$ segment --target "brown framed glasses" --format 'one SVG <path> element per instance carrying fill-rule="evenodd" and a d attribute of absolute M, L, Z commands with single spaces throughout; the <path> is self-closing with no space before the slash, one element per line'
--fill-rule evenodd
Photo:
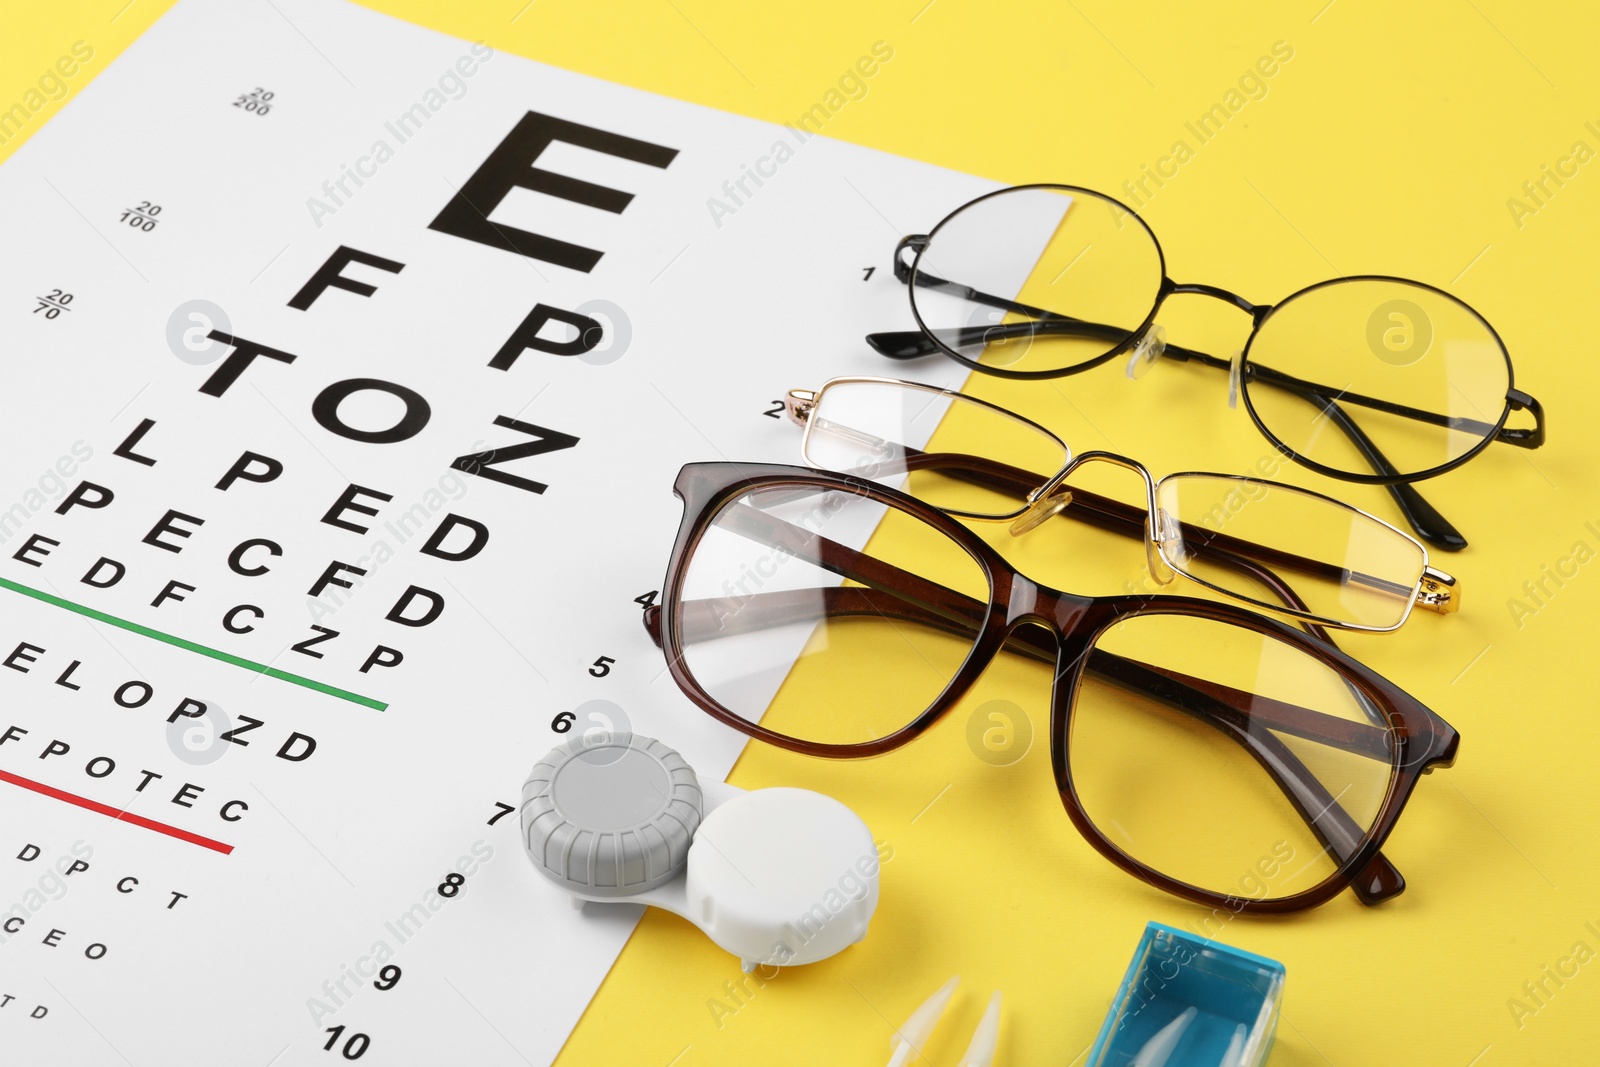
<path fill-rule="evenodd" d="M 1143 541 L 1148 571 L 1162 587 L 1178 576 L 1245 603 L 1318 625 L 1365 632 L 1398 630 L 1416 606 L 1449 615 L 1460 608 L 1459 584 L 1453 576 L 1431 565 L 1423 543 L 1378 517 L 1320 493 L 1253 476 L 1187 471 L 1156 478 L 1137 460 L 1104 450 L 1075 454 L 1061 438 L 1039 424 L 996 404 L 937 386 L 883 377 L 848 376 L 831 379 L 818 390 L 794 389 L 786 397 L 787 414 L 803 429 L 801 456 L 808 465 L 853 473 L 899 489 L 956 517 L 1008 523 L 1011 534 L 1019 536 L 1060 515 Z M 1088 462 L 1109 464 L 1135 473 L 1142 481 L 1143 507 L 1077 488 L 1067 480 Z"/>
<path fill-rule="evenodd" d="M 879 755 L 909 743 L 947 715 L 987 668 L 1002 656 L 1052 671 L 1049 739 L 1056 786 L 1071 822 L 1096 850 L 1121 869 L 1163 890 L 1199 903 L 1269 914 L 1320 905 L 1349 886 L 1368 905 L 1400 893 L 1406 882 L 1380 851 L 1422 773 L 1453 763 L 1459 736 L 1442 718 L 1355 659 L 1292 626 L 1227 603 L 1167 595 L 1087 597 L 1047 587 L 1023 575 L 956 518 L 913 497 L 858 476 L 789 466 L 718 462 L 685 465 L 674 486 L 685 507 L 659 605 L 645 611 L 645 625 L 664 650 L 672 677 L 697 706 L 750 737 L 815 757 L 850 758 Z"/>

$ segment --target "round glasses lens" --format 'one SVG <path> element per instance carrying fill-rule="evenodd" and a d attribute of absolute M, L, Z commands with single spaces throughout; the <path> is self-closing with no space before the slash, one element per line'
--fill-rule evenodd
<path fill-rule="evenodd" d="M 1158 483 L 1159 543 L 1164 558 L 1175 570 L 1212 587 L 1261 606 L 1346 625 L 1379 630 L 1395 628 L 1406 620 L 1426 564 L 1426 554 L 1418 543 L 1387 524 L 1330 498 L 1283 484 L 1247 478 L 1185 473 L 1169 476 Z"/>
<path fill-rule="evenodd" d="M 1055 186 L 1030 186 L 1008 190 L 973 201 L 941 222 L 918 257 L 911 287 L 912 305 L 920 326 L 947 351 L 980 367 L 1029 372 L 1064 371 L 1095 360 L 1121 347 L 1140 330 L 1156 303 L 1163 275 L 1159 248 L 1147 227 L 1119 203 L 1091 192 Z"/>
<path fill-rule="evenodd" d="M 1230 624 L 1188 616 L 1151 614 L 1128 617 L 1097 636 L 1084 668 L 1071 715 L 1067 756 L 1072 782 L 1084 811 L 1104 839 L 1152 871 L 1200 889 L 1252 900 L 1282 899 L 1312 890 L 1333 877 L 1369 836 L 1394 781 L 1398 756 L 1388 720 L 1367 694 L 1306 653 L 1278 639 Z"/>
<path fill-rule="evenodd" d="M 1505 414 L 1510 377 L 1508 356 L 1488 324 L 1469 307 L 1450 296 L 1417 284 L 1391 279 L 1355 279 L 1308 289 L 1278 305 L 1260 325 L 1247 354 L 1243 384 L 1246 401 L 1269 434 L 1301 456 L 1333 470 L 1360 475 L 1415 475 L 1445 465 L 1479 448 Z"/>
<path fill-rule="evenodd" d="M 850 473 L 901 489 L 932 506 L 971 517 L 1002 518 L 1014 516 L 1027 508 L 1027 494 L 1043 486 L 1067 461 L 1067 451 L 1059 440 L 1031 423 L 962 395 L 909 383 L 863 380 L 840 380 L 827 383 L 814 402 L 807 421 L 804 457 L 813 466 Z"/>
<path fill-rule="evenodd" d="M 686 564 L 677 602 L 672 604 L 683 666 L 702 690 L 730 714 L 801 742 L 859 745 L 887 737 L 913 722 L 948 687 L 973 647 L 990 605 L 990 586 L 982 565 L 953 539 L 910 513 L 858 494 L 793 480 L 752 490 L 725 503 L 711 519 Z"/>

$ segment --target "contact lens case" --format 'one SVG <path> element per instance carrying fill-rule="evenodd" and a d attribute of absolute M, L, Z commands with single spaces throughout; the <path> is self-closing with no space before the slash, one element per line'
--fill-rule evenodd
<path fill-rule="evenodd" d="M 721 782 L 702 781 L 678 753 L 658 740 L 628 732 L 575 738 L 556 747 L 536 764 L 523 786 L 520 820 L 525 851 L 536 869 L 582 908 L 584 903 L 643 903 L 675 913 L 700 928 L 715 944 L 738 957 L 747 973 L 759 966 L 792 966 L 823 960 L 864 938 L 879 897 L 878 849 L 866 824 L 844 804 L 817 792 L 795 788 L 741 789 Z"/>

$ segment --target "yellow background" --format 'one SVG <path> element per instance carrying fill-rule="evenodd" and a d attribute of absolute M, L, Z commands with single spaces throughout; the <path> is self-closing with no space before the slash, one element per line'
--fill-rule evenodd
<path fill-rule="evenodd" d="M 1473 541 L 1467 552 L 1435 561 L 1463 579 L 1465 610 L 1451 619 L 1421 613 L 1398 635 L 1348 640 L 1345 646 L 1435 708 L 1463 733 L 1458 765 L 1424 780 L 1386 850 L 1411 884 L 1403 897 L 1369 910 L 1349 896 L 1290 920 L 1235 919 L 1218 938 L 1284 961 L 1290 978 L 1273 1065 L 1392 1063 L 1478 1065 L 1594 1062 L 1600 1045 L 1600 961 L 1529 1002 L 1523 988 L 1583 944 L 1600 952 L 1600 716 L 1594 704 L 1600 562 L 1573 563 L 1600 550 L 1594 249 L 1600 237 L 1600 162 L 1590 162 L 1539 206 L 1521 188 L 1583 141 L 1600 151 L 1600 70 L 1592 60 L 1600 19 L 1589 4 L 1533 11 L 1504 0 L 1327 0 L 1181 7 L 1099 1 L 1028 5 L 823 0 L 778 8 L 697 0 L 645 0 L 622 11 L 573 0 L 381 1 L 370 6 L 467 39 L 671 96 L 779 122 L 805 113 L 876 40 L 892 44 L 895 57 L 828 126 L 829 135 L 1006 181 L 1067 181 L 1128 198 L 1124 185 L 1185 140 L 1194 154 L 1140 210 L 1161 239 L 1175 280 L 1213 282 L 1267 303 L 1333 273 L 1392 272 L 1444 286 L 1476 306 L 1502 333 L 1516 361 L 1516 383 L 1546 404 L 1551 443 L 1535 453 L 1499 446 L 1423 490 Z M 1147 918 L 1194 928 L 1203 913 L 1116 872 L 1075 835 L 1055 797 L 1041 735 L 1020 762 L 997 769 L 968 751 L 966 718 L 990 700 L 1014 700 L 1044 733 L 1045 681 L 1027 672 L 988 678 L 958 712 L 914 746 L 882 760 L 839 765 L 752 747 L 735 770 L 735 783 L 813 786 L 852 804 L 893 852 L 871 936 L 842 956 L 730 995 L 738 965 L 679 919 L 648 915 L 564 1052 L 562 1064 L 876 1064 L 886 1060 L 890 1030 L 953 972 L 965 982 L 926 1059 L 953 1066 L 992 988 L 1006 993 L 1001 1064 L 1069 1065 L 1087 1049 Z M 1163 365 L 1135 384 L 1111 367 L 1053 384 L 979 381 L 977 390 L 1051 426 L 1080 450 L 1109 446 L 1136 456 L 1158 473 L 1197 466 L 1242 472 L 1269 450 L 1242 410 L 1228 411 L 1224 383 Z M 0 37 L 0 104 L 10 106 L 79 38 L 97 50 L 74 93 L 167 7 L 159 0 L 13 6 Z M 1217 303 L 1177 297 L 1161 315 L 1171 340 L 1229 355 L 1245 338 L 1244 317 Z M 1207 144 L 1186 129 L 1280 40 L 1295 57 Z M 1285 478 L 1334 492 L 1397 522 L 1382 489 L 1339 486 L 1288 470 Z M 1137 555 L 1106 574 L 1106 593 L 1139 576 Z M 936 219 L 901 219 L 882 205 L 897 227 L 925 231 Z M 1516 1019 L 1507 1002 L 1515 996 L 1539 1010 Z M 1514 217 L 1510 197 L 1538 208 Z"/>

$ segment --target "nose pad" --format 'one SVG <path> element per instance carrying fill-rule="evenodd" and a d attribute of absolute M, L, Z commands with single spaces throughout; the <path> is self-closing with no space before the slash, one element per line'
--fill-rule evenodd
<path fill-rule="evenodd" d="M 1163 512 L 1160 518 L 1164 526 L 1159 534 L 1152 531 L 1150 519 L 1147 515 L 1145 522 L 1145 546 L 1148 569 L 1158 584 L 1164 586 L 1169 584 L 1176 578 L 1176 573 L 1161 554 L 1160 545 L 1164 542 L 1173 540 L 1164 524 L 1169 521 Z"/>
<path fill-rule="evenodd" d="M 1126 374 L 1128 378 L 1137 380 L 1142 377 L 1148 370 L 1165 352 L 1166 340 L 1164 328 L 1158 324 L 1152 324 L 1136 341 L 1126 366 Z"/>
<path fill-rule="evenodd" d="M 1009 531 L 1012 536 L 1020 536 L 1032 530 L 1045 521 L 1057 515 L 1071 503 L 1072 495 L 1070 490 L 1062 490 L 1057 493 L 1040 498 L 1010 524 Z"/>
<path fill-rule="evenodd" d="M 1228 402 L 1230 409 L 1236 409 L 1239 396 L 1242 372 L 1243 350 L 1237 350 L 1230 363 Z"/>

